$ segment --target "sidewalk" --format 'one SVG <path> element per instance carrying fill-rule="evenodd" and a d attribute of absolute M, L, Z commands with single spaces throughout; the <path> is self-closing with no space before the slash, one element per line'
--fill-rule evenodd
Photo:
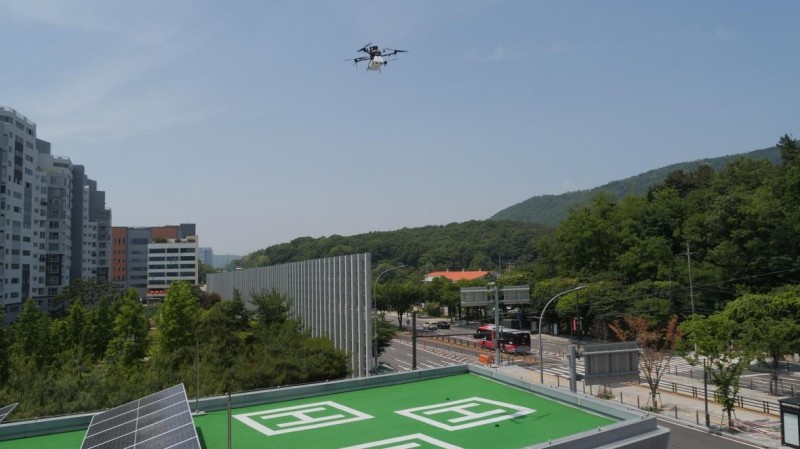
<path fill-rule="evenodd" d="M 711 430 L 705 426 L 705 403 L 702 395 L 703 389 L 702 380 L 698 382 L 691 379 L 664 374 L 661 385 L 671 382 L 698 387 L 700 395 L 696 398 L 691 395 L 659 390 L 658 398 L 660 411 L 656 413 L 659 418 L 715 433 L 723 433 L 728 437 L 764 448 L 781 447 L 780 419 L 779 415 L 767 414 L 739 408 L 735 409 L 733 418 L 739 427 L 746 430 L 731 435 L 727 430 L 727 417 L 723 416 L 721 407 L 710 396 L 708 402 Z M 624 383 L 609 384 L 607 390 L 602 386 L 589 386 L 577 381 L 577 392 L 608 399 L 625 405 L 643 408 L 650 406 L 650 388 L 645 382 L 641 385 Z M 505 374 L 533 383 L 538 383 L 540 378 L 539 370 L 516 365 L 503 365 L 498 368 Z M 569 379 L 555 376 L 545 373 L 543 383 L 561 388 L 569 389 Z M 755 399 L 776 401 L 777 397 L 751 390 L 746 390 L 748 395 Z"/>

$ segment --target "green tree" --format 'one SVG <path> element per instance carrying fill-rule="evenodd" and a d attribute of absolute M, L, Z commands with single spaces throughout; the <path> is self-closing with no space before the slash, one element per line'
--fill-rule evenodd
<path fill-rule="evenodd" d="M 739 324 L 742 342 L 748 346 L 762 366 L 766 366 L 770 372 L 770 393 L 777 395 L 779 382 L 780 362 L 786 354 L 793 354 L 800 344 L 800 288 L 796 287 L 779 295 L 746 294 L 727 304 L 723 313 L 731 320 Z"/>
<path fill-rule="evenodd" d="M 780 150 L 781 154 L 782 163 L 787 166 L 794 165 L 800 161 L 800 145 L 797 140 L 794 140 L 792 136 L 788 134 L 784 134 L 779 140 L 777 146 Z"/>
<path fill-rule="evenodd" d="M 561 264 L 566 270 L 577 273 L 581 272 L 606 271 L 613 263 L 621 243 L 614 218 L 616 206 L 609 194 L 600 192 L 594 199 L 590 207 L 571 211 L 568 217 L 557 230 L 556 237 L 560 248 L 559 257 Z"/>
<path fill-rule="evenodd" d="M 78 349 L 88 354 L 87 347 L 88 344 L 87 339 L 89 330 L 89 313 L 83 305 L 83 299 L 79 297 L 73 300 L 69 308 L 68 314 L 64 321 L 64 326 L 62 336 L 62 344 L 68 349 Z"/>
<path fill-rule="evenodd" d="M 275 291 L 270 292 L 262 291 L 262 292 L 251 294 L 250 301 L 255 308 L 254 316 L 258 321 L 261 327 L 270 327 L 283 324 L 289 320 L 290 306 L 289 300 Z"/>
<path fill-rule="evenodd" d="M 217 303 L 203 315 L 199 323 L 197 335 L 203 340 L 204 352 L 204 359 L 208 366 L 211 374 L 215 377 L 222 380 L 222 385 L 225 392 L 236 391 L 242 387 L 237 371 L 237 365 L 245 366 L 240 362 L 247 349 L 247 345 L 252 342 L 252 334 L 250 326 L 250 315 L 238 294 L 234 299 Z"/>
<path fill-rule="evenodd" d="M 429 282 L 425 283 L 423 291 L 424 293 L 423 299 L 426 303 L 436 305 L 443 306 L 448 308 L 448 313 L 451 317 L 456 315 L 456 311 L 460 305 L 460 287 L 455 283 L 444 277 L 437 277 Z"/>
<path fill-rule="evenodd" d="M 182 348 L 193 348 L 195 343 L 195 333 L 200 309 L 197 300 L 192 294 L 190 283 L 183 281 L 173 282 L 168 288 L 165 299 L 160 308 L 160 317 L 158 322 L 157 335 L 158 351 L 163 354 L 173 353 Z"/>
<path fill-rule="evenodd" d="M 116 314 L 113 324 L 113 336 L 109 344 L 106 356 L 108 360 L 130 367 L 145 357 L 148 343 L 149 323 L 145 315 L 138 293 L 135 289 L 130 289 L 115 302 Z"/>
<path fill-rule="evenodd" d="M 51 319 L 41 311 L 33 300 L 29 299 L 24 302 L 23 308 L 13 329 L 14 338 L 13 353 L 32 362 L 35 368 L 39 369 L 49 365 L 53 360 L 55 353 L 54 339 L 51 338 Z"/>
<path fill-rule="evenodd" d="M 10 363 L 9 358 L 10 357 L 9 350 L 8 326 L 5 325 L 4 316 L 4 311 L 2 306 L 0 306 L 0 389 L 4 386 L 8 380 L 9 376 L 9 367 Z"/>
<path fill-rule="evenodd" d="M 707 317 L 696 315 L 681 324 L 679 328 L 684 336 L 681 341 L 681 347 L 685 350 L 695 348 L 697 349 L 685 357 L 691 364 L 698 364 L 701 360 L 705 360 L 704 369 L 707 365 L 712 382 L 717 388 L 715 395 L 716 402 L 721 403 L 723 411 L 727 413 L 728 422 L 730 427 L 732 420 L 732 414 L 736 404 L 736 400 L 740 387 L 740 377 L 751 359 L 752 353 L 745 343 L 741 341 L 739 333 L 739 324 L 729 318 L 726 314 L 717 313 Z"/>
<path fill-rule="evenodd" d="M 54 300 L 54 304 L 60 305 L 62 312 L 65 313 L 71 303 L 77 299 L 81 299 L 85 307 L 90 308 L 94 307 L 104 301 L 108 304 L 112 303 L 117 295 L 116 289 L 112 283 L 97 282 L 91 279 L 78 279 L 72 281 L 69 286 L 65 287 L 59 295 Z"/>
<path fill-rule="evenodd" d="M 398 325 L 401 329 L 403 326 L 403 316 L 411 311 L 414 305 L 422 301 L 425 295 L 423 288 L 418 282 L 411 281 L 402 284 L 398 283 L 391 283 L 383 284 L 378 287 L 387 304 L 397 313 Z"/>
<path fill-rule="evenodd" d="M 205 284 L 206 282 L 207 275 L 216 271 L 214 267 L 211 265 L 203 263 L 200 263 L 198 269 L 198 282 L 201 284 Z"/>

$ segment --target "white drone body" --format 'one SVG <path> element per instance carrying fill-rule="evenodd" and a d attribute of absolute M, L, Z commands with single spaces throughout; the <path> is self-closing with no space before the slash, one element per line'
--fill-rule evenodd
<path fill-rule="evenodd" d="M 407 52 L 406 50 L 389 49 L 385 47 L 382 51 L 377 45 L 372 45 L 372 43 L 368 43 L 368 44 L 357 50 L 357 52 L 362 52 L 366 54 L 366 56 L 359 56 L 352 59 L 356 66 L 359 62 L 368 62 L 367 67 L 367 71 L 380 71 L 383 66 L 387 65 L 389 61 L 397 59 L 386 59 L 397 54 Z"/>

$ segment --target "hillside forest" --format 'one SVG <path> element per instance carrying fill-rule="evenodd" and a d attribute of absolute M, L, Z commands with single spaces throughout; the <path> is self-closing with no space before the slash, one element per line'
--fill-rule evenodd
<path fill-rule="evenodd" d="M 500 220 L 474 221 L 351 236 L 305 237 L 247 254 L 239 263 L 246 268 L 364 252 L 371 252 L 378 308 L 407 314 L 414 306 L 433 316 L 447 311 L 455 318 L 484 320 L 489 311 L 459 308 L 460 286 L 530 285 L 531 303 L 505 316 L 537 317 L 547 301 L 564 291 L 581 285 L 585 288 L 559 297 L 545 319 L 583 338 L 615 340 L 633 323 L 647 323 L 641 329 L 657 331 L 678 322 L 683 345 L 728 364 L 730 348 L 737 348 L 739 361 L 754 357 L 771 367 L 784 355 L 800 351 L 800 146 L 789 135 L 779 138 L 780 162 L 740 157 L 717 171 L 706 165 L 674 171 L 642 194 L 629 194 L 618 200 L 600 191 L 590 202 L 574 208 L 557 227 Z M 238 296 L 222 300 L 183 283 L 172 284 L 162 305 L 143 307 L 134 291 L 118 292 L 109 285 L 80 281 L 64 291 L 59 313 L 45 314 L 29 299 L 16 323 L 0 327 L 0 405 L 19 402 L 14 419 L 110 408 L 182 381 L 190 397 L 343 378 L 348 375 L 348 357 L 325 339 L 314 338 L 290 315 L 288 300 L 268 291 L 254 297 L 254 311 L 248 311 Z M 441 278 L 423 284 L 424 273 L 446 270 L 492 270 L 497 278 L 454 284 Z M 391 338 L 391 330 L 379 329 L 381 349 Z"/>
<path fill-rule="evenodd" d="M 378 297 L 393 284 L 416 284 L 430 271 L 493 270 L 500 274 L 499 285 L 531 285 L 531 311 L 536 312 L 556 293 L 576 285 L 587 285 L 585 289 L 560 299 L 554 311 L 564 320 L 579 315 L 594 338 L 610 338 L 607 324 L 627 314 L 642 314 L 653 322 L 665 324 L 673 314 L 683 320 L 693 314 L 707 315 L 723 310 L 728 303 L 745 294 L 770 294 L 800 284 L 800 152 L 797 141 L 786 135 L 778 141 L 782 161 L 776 164 L 766 159 L 737 158 L 719 171 L 703 164 L 690 171 L 676 170 L 644 194 L 630 194 L 617 202 L 601 191 L 587 204 L 572 209 L 565 220 L 555 229 L 534 224 L 494 220 L 469 222 L 348 236 L 305 237 L 254 252 L 239 261 L 246 268 L 362 252 L 371 252 L 376 273 L 393 266 L 406 265 L 381 277 Z M 417 295 L 453 310 L 459 303 L 458 286 L 435 281 Z"/>
<path fill-rule="evenodd" d="M 799 142 L 784 134 L 775 147 L 779 159 L 771 158 L 772 150 L 758 152 L 757 157 L 728 158 L 718 170 L 702 163 L 690 170 L 676 169 L 642 193 L 630 193 L 618 199 L 610 192 L 598 191 L 589 202 L 573 208 L 555 229 L 528 223 L 496 220 L 477 221 L 344 237 L 302 238 L 249 254 L 241 262 L 247 267 L 273 264 L 359 252 L 371 252 L 376 274 L 399 265 L 382 279 L 377 289 L 378 306 L 404 313 L 420 303 L 431 316 L 446 310 L 468 320 L 490 319 L 486 310 L 459 310 L 460 286 L 487 285 L 487 281 L 453 284 L 440 278 L 422 287 L 419 281 L 427 272 L 445 270 L 492 270 L 499 274 L 495 282 L 501 286 L 526 284 L 531 287 L 531 303 L 520 310 L 505 310 L 505 318 L 515 318 L 525 324 L 540 313 L 547 301 L 564 291 L 579 286 L 586 287 L 561 297 L 544 317 L 565 332 L 580 337 L 606 341 L 628 334 L 639 341 L 644 334 L 661 335 L 677 321 L 675 348 L 699 363 L 703 359 L 716 364 L 710 375 L 735 397 L 741 364 L 755 359 L 772 374 L 773 385 L 777 388 L 780 361 L 800 352 L 800 160 Z M 663 339 L 650 339 L 658 347 Z"/>

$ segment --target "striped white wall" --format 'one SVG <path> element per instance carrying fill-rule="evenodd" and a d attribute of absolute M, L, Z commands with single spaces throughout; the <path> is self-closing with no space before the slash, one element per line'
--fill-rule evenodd
<path fill-rule="evenodd" d="M 298 319 L 314 337 L 328 337 L 337 348 L 345 351 L 350 355 L 353 377 L 367 377 L 373 367 L 372 346 L 371 255 L 367 253 L 356 254 L 213 274 L 207 275 L 207 291 L 219 294 L 225 300 L 232 299 L 234 290 L 238 290 L 247 307 L 253 309 L 250 299 L 253 294 L 275 291 L 290 299 L 292 316 Z"/>

